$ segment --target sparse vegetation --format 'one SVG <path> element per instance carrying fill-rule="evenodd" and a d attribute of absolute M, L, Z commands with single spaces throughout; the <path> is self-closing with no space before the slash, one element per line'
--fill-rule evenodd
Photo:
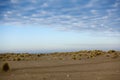
<path fill-rule="evenodd" d="M 84 59 L 88 58 L 86 59 L 94 58 L 98 56 L 105 55 L 105 57 L 115 58 L 119 57 L 120 53 L 120 51 L 111 50 L 107 51 L 97 50 L 80 50 L 82 51 L 72 52 L 56 52 L 48 54 L 36 54 L 22 53 L 8 53 L 0 54 L 0 61 L 21 61 L 25 60 L 23 61 L 34 60 L 41 60 L 41 58 L 47 56 L 51 58 L 49 59 L 57 60 L 55 59 L 62 60 L 66 60 L 66 58 L 68 59 L 79 60 Z M 70 58 L 67 58 L 68 57 Z"/>

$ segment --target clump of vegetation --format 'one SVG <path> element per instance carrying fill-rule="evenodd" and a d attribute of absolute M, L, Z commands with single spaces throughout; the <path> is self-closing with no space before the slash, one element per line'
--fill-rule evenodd
<path fill-rule="evenodd" d="M 6 72 L 10 70 L 9 64 L 8 63 L 4 63 L 2 69 L 2 70 Z"/>
<path fill-rule="evenodd" d="M 59 57 L 59 60 L 65 60 L 61 57 Z"/>
<path fill-rule="evenodd" d="M 36 55 L 39 57 L 42 55 L 38 54 Z"/>
<path fill-rule="evenodd" d="M 119 55 L 116 53 L 115 52 L 112 56 L 112 58 L 117 58 Z"/>
<path fill-rule="evenodd" d="M 87 59 L 92 58 L 94 58 L 101 55 L 104 55 L 106 52 L 99 50 L 93 50 L 89 51 L 86 53 Z"/>
<path fill-rule="evenodd" d="M 75 60 L 77 59 L 75 54 L 74 56 L 73 54 L 72 59 Z"/>
<path fill-rule="evenodd" d="M 117 51 L 113 50 L 109 50 L 108 53 L 115 53 Z"/>
<path fill-rule="evenodd" d="M 81 55 L 78 55 L 74 54 L 73 56 L 72 54 L 72 59 L 75 60 L 81 60 Z"/>
<path fill-rule="evenodd" d="M 22 59 L 20 57 L 17 57 L 13 58 L 13 61 L 20 61 Z"/>
<path fill-rule="evenodd" d="M 15 59 L 18 61 L 20 61 L 22 59 L 18 57 L 18 58 Z"/>

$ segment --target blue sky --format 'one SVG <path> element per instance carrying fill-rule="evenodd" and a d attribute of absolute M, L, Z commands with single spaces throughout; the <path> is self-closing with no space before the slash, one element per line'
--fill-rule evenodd
<path fill-rule="evenodd" d="M 0 52 L 42 52 L 63 51 L 70 51 L 86 49 L 97 49 L 106 50 L 111 49 L 120 50 L 120 0 L 0 0 Z"/>

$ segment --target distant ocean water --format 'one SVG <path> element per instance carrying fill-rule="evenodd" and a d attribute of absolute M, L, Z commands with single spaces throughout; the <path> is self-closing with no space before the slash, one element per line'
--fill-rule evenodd
<path fill-rule="evenodd" d="M 84 50 L 94 50 L 96 49 L 40 49 L 38 50 L 0 50 L 0 53 L 45 53 L 43 54 L 47 53 L 60 52 L 70 52 Z M 97 50 L 101 50 L 105 51 L 110 50 L 116 50 L 120 51 L 120 49 L 118 48 L 116 49 L 97 49 Z"/>

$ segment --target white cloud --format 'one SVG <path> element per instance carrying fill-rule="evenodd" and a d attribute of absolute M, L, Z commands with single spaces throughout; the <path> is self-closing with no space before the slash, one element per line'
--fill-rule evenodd
<path fill-rule="evenodd" d="M 47 12 L 43 10 L 41 11 L 40 12 L 41 15 L 45 15 L 49 12 Z"/>
<path fill-rule="evenodd" d="M 12 11 L 7 11 L 6 13 L 8 14 L 12 14 Z"/>
<path fill-rule="evenodd" d="M 71 0 L 71 2 L 76 3 L 78 1 L 76 0 Z"/>
<path fill-rule="evenodd" d="M 12 3 L 18 3 L 20 1 L 18 0 L 11 0 Z"/>
<path fill-rule="evenodd" d="M 89 4 L 87 4 L 83 7 L 89 7 L 87 8 L 92 7 L 96 4 L 98 3 L 95 3 L 99 0 L 91 0 L 87 3 Z"/>
<path fill-rule="evenodd" d="M 45 7 L 43 8 L 48 7 L 48 3 L 42 3 L 44 4 L 40 7 Z"/>
<path fill-rule="evenodd" d="M 93 14 L 97 14 L 97 10 L 91 10 L 92 15 Z"/>
<path fill-rule="evenodd" d="M 92 28 L 96 28 L 96 25 L 91 25 Z"/>
<path fill-rule="evenodd" d="M 63 26 L 59 27 L 54 28 L 59 31 L 67 31 L 71 30 L 67 27 L 61 27 Z"/>
<path fill-rule="evenodd" d="M 37 17 L 39 15 L 35 14 L 32 14 L 32 17 Z"/>
<path fill-rule="evenodd" d="M 33 3 L 37 3 L 37 0 L 29 0 Z"/>
<path fill-rule="evenodd" d="M 28 24 L 49 25 L 47 26 L 52 25 L 52 27 L 56 27 L 58 29 L 56 30 L 61 30 L 65 31 L 70 30 L 80 31 L 82 30 L 99 31 L 104 31 L 102 32 L 108 31 L 110 27 L 114 26 L 118 26 L 116 25 L 120 24 L 119 21 L 120 20 L 118 15 L 116 15 L 117 11 L 119 11 L 119 9 L 117 8 L 111 8 L 103 10 L 98 10 L 100 9 L 95 7 L 98 7 L 95 5 L 99 4 L 98 1 L 99 0 L 91 0 L 85 5 L 80 5 L 76 7 L 70 8 L 63 6 L 65 7 L 59 7 L 60 9 L 56 8 L 56 6 L 58 5 L 54 4 L 55 7 L 49 9 L 49 7 L 51 4 L 47 2 L 51 2 L 49 1 L 47 1 L 43 2 L 41 6 L 36 4 L 36 6 L 34 3 L 34 7 L 32 4 L 25 5 L 25 7 L 20 6 L 21 2 L 19 5 L 18 1 L 19 0 L 11 0 L 12 3 L 18 3 L 18 5 L 16 5 L 14 6 L 14 10 L 8 10 L 8 11 L 4 13 L 3 18 L 4 16 L 4 20 L 0 22 L 3 24 L 16 24 L 23 25 Z M 38 0 L 33 0 L 29 2 L 35 3 Z M 117 2 L 116 4 L 113 4 L 117 7 L 118 6 Z M 117 30 L 115 29 L 111 30 L 117 32 Z M 55 1 L 51 1 L 52 4 Z M 59 0 L 57 3 L 60 2 Z M 105 11 L 105 14 L 101 14 L 104 13 Z M 73 3 L 76 4 L 78 3 Z M 48 9 L 46 9 L 47 7 Z"/>
<path fill-rule="evenodd" d="M 29 18 L 28 16 L 23 16 L 24 19 Z"/>
<path fill-rule="evenodd" d="M 6 14 L 4 14 L 4 17 L 8 17 L 8 15 Z"/>
<path fill-rule="evenodd" d="M 115 0 L 117 1 L 113 4 L 113 7 L 119 7 L 120 5 L 120 1 L 119 0 Z"/>
<path fill-rule="evenodd" d="M 104 20 L 109 18 L 109 16 L 103 16 L 102 19 L 104 19 Z"/>

